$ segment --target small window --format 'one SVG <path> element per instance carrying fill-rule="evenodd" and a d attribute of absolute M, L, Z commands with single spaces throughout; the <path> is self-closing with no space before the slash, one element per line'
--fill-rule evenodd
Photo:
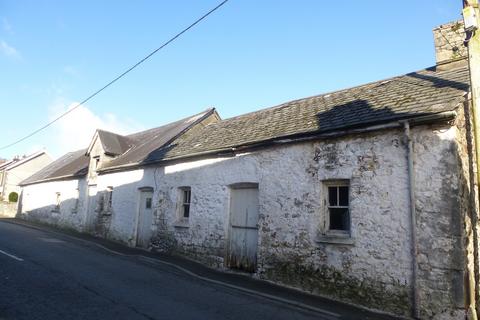
<path fill-rule="evenodd" d="M 112 207 L 113 190 L 113 187 L 109 186 L 108 188 L 107 186 L 106 200 L 107 208 L 105 209 L 110 210 Z"/>
<path fill-rule="evenodd" d="M 190 215 L 191 194 L 191 188 L 189 187 L 185 187 L 180 189 L 181 191 L 181 217 L 186 218 L 188 218 Z"/>
<path fill-rule="evenodd" d="M 54 210 L 56 211 L 60 211 L 61 198 L 61 194 L 60 192 L 56 192 L 55 206 Z"/>
<path fill-rule="evenodd" d="M 339 181 L 325 181 L 327 194 L 326 205 L 327 209 L 326 230 L 331 231 L 350 232 L 350 220 L 349 197 L 349 185 L 348 180 L 343 180 Z"/>
<path fill-rule="evenodd" d="M 145 206 L 146 209 L 151 209 L 152 207 L 152 199 L 151 197 L 147 197 L 146 199 Z"/>
<path fill-rule="evenodd" d="M 97 157 L 94 157 L 94 168 L 95 170 L 98 169 L 100 161 L 100 160 L 99 156 L 95 156 Z"/>

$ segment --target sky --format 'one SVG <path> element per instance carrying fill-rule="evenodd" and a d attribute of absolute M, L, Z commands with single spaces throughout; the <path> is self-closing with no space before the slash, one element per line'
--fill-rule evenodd
<path fill-rule="evenodd" d="M 127 134 L 159 126 L 200 112 L 214 106 L 223 119 L 273 106 L 292 100 L 354 86 L 422 69 L 435 64 L 432 30 L 435 26 L 461 18 L 461 0 L 408 0 L 396 1 L 374 0 L 355 1 L 285 0 L 230 0 L 221 8 L 112 86 L 47 129 L 21 143 L 0 151 L 0 158 L 9 158 L 45 149 L 55 158 L 67 152 L 87 148 L 96 128 Z M 47 123 L 99 89 L 219 3 L 221 0 L 131 1 L 123 0 L 81 1 L 32 0 L 0 0 L 0 147 L 15 141 Z"/>

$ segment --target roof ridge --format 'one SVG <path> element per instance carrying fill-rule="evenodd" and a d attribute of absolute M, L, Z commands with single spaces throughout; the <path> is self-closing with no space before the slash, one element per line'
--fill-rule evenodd
<path fill-rule="evenodd" d="M 178 122 L 182 122 L 188 119 L 193 118 L 200 115 L 204 113 L 207 113 L 215 110 L 214 106 L 203 111 L 193 115 L 180 119 L 164 124 L 160 126 L 133 133 L 126 135 L 125 136 L 125 137 L 130 138 L 132 138 L 132 136 L 137 135 L 142 133 L 146 133 L 166 126 L 171 125 Z"/>
<path fill-rule="evenodd" d="M 98 128 L 98 129 L 95 130 L 100 131 L 107 133 L 116 135 L 124 137 L 127 137 L 127 135 L 121 134 L 111 131 Z"/>

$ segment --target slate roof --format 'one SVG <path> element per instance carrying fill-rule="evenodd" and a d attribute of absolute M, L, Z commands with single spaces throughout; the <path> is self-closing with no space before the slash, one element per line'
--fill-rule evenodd
<path fill-rule="evenodd" d="M 107 154 L 116 156 L 122 154 L 126 151 L 132 146 L 133 142 L 127 137 L 111 132 L 103 130 L 98 129 L 97 132 L 103 148 Z"/>
<path fill-rule="evenodd" d="M 105 166 L 101 169 L 123 165 L 154 162 L 160 160 L 155 151 L 166 145 L 193 125 L 215 112 L 216 111 L 212 108 L 190 117 L 174 122 L 165 125 L 160 127 L 136 133 L 126 136 L 127 139 L 133 143 L 132 147 L 123 154 L 112 160 Z"/>
<path fill-rule="evenodd" d="M 463 99 L 469 88 L 469 72 L 466 63 L 452 70 L 440 71 L 434 67 L 380 81 L 370 83 L 352 88 L 292 101 L 277 106 L 212 123 L 197 132 L 180 137 L 164 154 L 164 160 L 201 153 L 232 147 L 242 146 L 278 138 L 323 133 L 368 126 L 403 119 L 411 118 L 454 110 Z"/>
<path fill-rule="evenodd" d="M 86 174 L 88 169 L 89 157 L 85 156 L 86 149 L 83 149 L 72 152 L 66 154 L 48 165 L 28 178 L 22 181 L 20 185 L 25 185 L 41 181 L 58 179 L 66 177 L 75 177 L 82 176 Z"/>
<path fill-rule="evenodd" d="M 118 165 L 142 163 L 146 163 L 157 160 L 155 157 L 155 151 L 171 141 L 200 121 L 213 114 L 216 111 L 212 108 L 195 115 L 163 126 L 124 136 L 102 130 L 97 130 L 104 150 L 112 155 L 122 154 L 107 164 L 110 165 Z M 87 149 L 80 150 L 68 153 L 44 168 L 30 177 L 22 181 L 20 185 L 26 185 L 43 181 L 56 180 L 71 177 L 79 177 L 88 174 L 89 156 L 86 156 Z"/>

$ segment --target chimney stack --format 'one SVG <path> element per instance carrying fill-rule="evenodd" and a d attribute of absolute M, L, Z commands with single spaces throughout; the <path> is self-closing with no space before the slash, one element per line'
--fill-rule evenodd
<path fill-rule="evenodd" d="M 437 66 L 443 65 L 464 59 L 468 56 L 467 51 L 467 47 L 463 44 L 466 37 L 465 33 L 463 20 L 460 20 L 441 25 L 433 29 L 435 48 L 436 62 Z"/>

